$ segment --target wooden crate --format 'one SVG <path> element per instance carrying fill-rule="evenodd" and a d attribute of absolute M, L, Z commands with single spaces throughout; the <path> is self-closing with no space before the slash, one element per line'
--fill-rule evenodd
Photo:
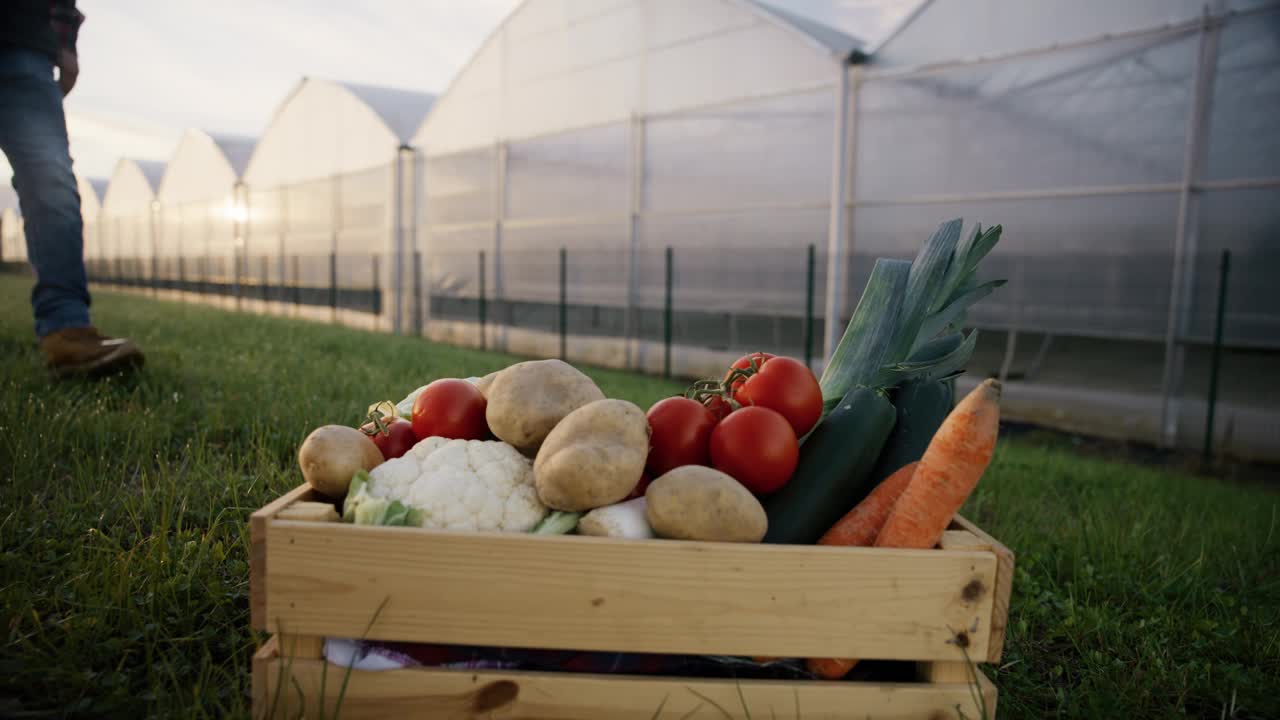
<path fill-rule="evenodd" d="M 251 608 L 253 628 L 273 634 L 253 658 L 254 717 L 332 717 L 339 693 L 343 693 L 342 718 L 697 718 L 701 717 L 838 718 L 981 717 L 980 704 L 994 717 L 997 690 L 972 662 L 996 662 L 1002 656 L 1014 555 L 984 532 L 958 516 L 937 550 L 910 550 L 618 540 L 572 536 L 450 533 L 309 521 L 318 507 L 297 505 L 318 499 L 303 485 L 251 516 Z M 351 673 L 344 692 L 345 669 L 327 665 L 320 653 L 325 636 L 507 647 L 789 657 L 847 657 L 916 661 L 920 681 L 906 683 L 696 679 L 669 677 L 412 669 Z"/>

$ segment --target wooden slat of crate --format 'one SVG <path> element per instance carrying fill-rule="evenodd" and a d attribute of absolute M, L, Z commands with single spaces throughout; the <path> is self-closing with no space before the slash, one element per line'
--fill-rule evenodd
<path fill-rule="evenodd" d="M 705 680 L 701 679 L 576 674 L 407 669 L 377 672 L 352 672 L 341 705 L 341 717 L 351 720 L 406 718 L 502 718 L 509 720 L 556 718 L 588 720 L 651 720 L 655 718 L 768 718 L 814 720 L 829 718 L 871 717 L 880 720 L 945 717 L 982 717 L 973 687 L 964 683 L 884 683 Z M 255 678 L 262 677 L 266 685 L 254 717 L 321 717 L 321 680 L 324 676 L 324 717 L 333 717 L 345 671 L 320 660 L 294 659 L 286 670 L 284 659 L 255 656 Z M 989 713 L 995 713 L 996 688 L 979 672 L 978 684 Z M 283 681 L 286 691 L 276 694 L 276 685 Z"/>
<path fill-rule="evenodd" d="M 993 608 L 991 636 L 985 661 L 995 663 L 1001 661 L 1006 633 L 1014 573 L 1015 557 L 1013 552 L 986 532 L 962 516 L 956 515 L 953 521 L 953 526 L 972 533 L 978 542 L 969 544 L 969 549 L 986 549 L 994 553 L 997 559 L 997 567 L 993 598 Z M 976 661 L 982 656 L 974 656 Z"/>
<path fill-rule="evenodd" d="M 474 645 L 616 651 L 926 660 L 958 660 L 955 636 L 963 634 L 973 659 L 988 657 L 997 567 L 993 552 L 743 545 L 458 533 L 271 520 L 267 525 L 266 627 L 296 634 Z"/>
<path fill-rule="evenodd" d="M 250 515 L 250 616 L 252 628 L 261 631 L 266 631 L 267 532 L 267 525 L 279 512 L 298 502 L 312 500 L 315 496 L 314 492 L 308 485 L 302 484 Z"/>

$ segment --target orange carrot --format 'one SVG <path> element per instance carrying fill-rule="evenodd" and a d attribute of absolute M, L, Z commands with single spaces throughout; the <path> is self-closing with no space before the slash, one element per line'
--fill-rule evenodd
<path fill-rule="evenodd" d="M 871 546 L 884 525 L 894 505 L 909 483 L 919 462 L 912 462 L 894 472 L 880 483 L 867 497 L 832 526 L 818 541 L 818 545 L 857 546 Z"/>
<path fill-rule="evenodd" d="M 912 477 L 875 541 L 876 547 L 915 548 L 928 549 L 936 546 L 953 517 L 974 489 L 988 466 L 993 455 L 998 432 L 1001 384 L 990 378 L 969 393 L 946 418 L 932 439 Z"/>
<path fill-rule="evenodd" d="M 883 526 L 895 503 L 910 481 L 919 462 L 913 462 L 897 470 L 879 484 L 871 493 L 827 531 L 818 542 L 819 545 L 852 546 L 870 546 Z M 857 663 L 857 659 L 831 658 L 811 658 L 806 661 L 807 669 L 822 679 L 839 680 L 848 674 Z"/>

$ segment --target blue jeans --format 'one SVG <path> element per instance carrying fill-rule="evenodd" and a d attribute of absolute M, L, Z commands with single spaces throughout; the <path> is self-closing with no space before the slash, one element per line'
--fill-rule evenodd
<path fill-rule="evenodd" d="M 70 157 L 61 89 L 54 80 L 52 59 L 37 51 L 0 48 L 0 147 L 13 169 L 13 185 L 18 194 L 24 221 L 29 260 L 35 270 L 36 282 L 31 295 L 37 337 L 66 328 L 90 325 L 90 300 L 83 257 L 83 228 L 80 199 Z"/>

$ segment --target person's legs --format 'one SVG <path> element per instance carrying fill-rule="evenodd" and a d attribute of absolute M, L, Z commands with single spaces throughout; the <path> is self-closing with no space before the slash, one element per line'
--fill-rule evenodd
<path fill-rule="evenodd" d="M 24 221 L 29 259 L 37 274 L 32 296 L 36 333 L 48 365 L 61 374 L 98 374 L 141 365 L 144 357 L 133 341 L 102 336 L 90 323 L 90 299 L 83 257 L 83 226 L 79 196 L 70 155 L 61 90 L 54 80 L 52 59 L 34 51 L 0 50 L 0 147 L 12 167 Z"/>
<path fill-rule="evenodd" d="M 29 259 L 35 270 L 36 282 L 32 295 L 36 334 L 41 337 L 63 329 L 90 326 L 89 295 L 83 259 L 83 234 L 80 200 L 70 158 L 61 91 L 54 79 L 52 59 L 35 51 L 4 50 L 0 52 L 0 146 L 12 167 L 24 219 Z"/>

